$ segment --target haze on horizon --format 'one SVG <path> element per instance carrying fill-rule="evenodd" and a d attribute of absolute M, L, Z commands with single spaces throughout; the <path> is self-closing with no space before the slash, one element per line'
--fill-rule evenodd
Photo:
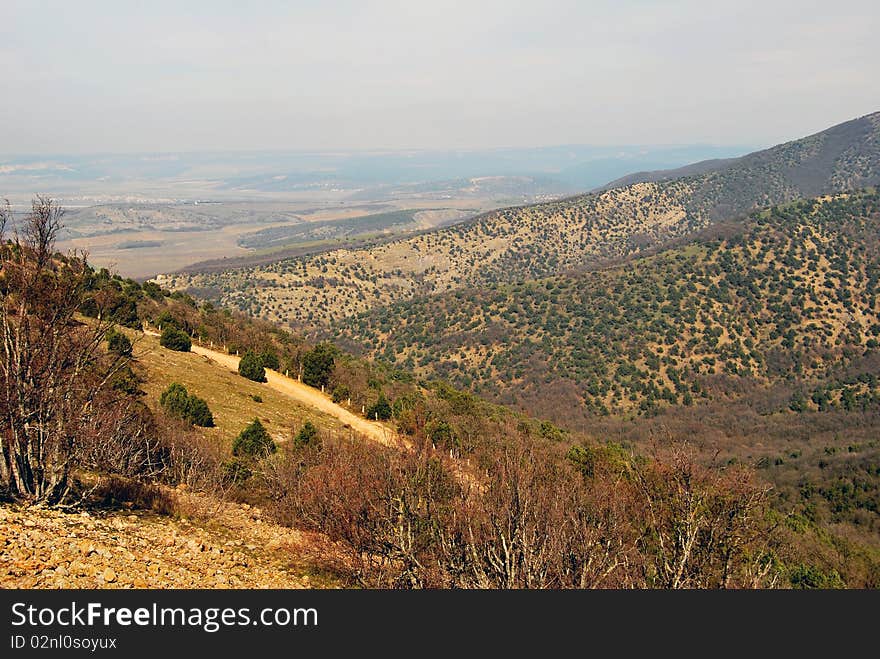
<path fill-rule="evenodd" d="M 3 102 L 0 106 L 0 154 L 114 153 L 237 150 L 456 149 L 575 144 L 771 144 L 808 134 L 880 108 L 878 12 L 874 1 L 804 2 L 796 1 L 704 3 L 692 0 L 658 3 L 635 0 L 592 2 L 264 2 L 256 5 L 230 2 L 42 2 L 3 0 L 0 10 L 0 60 L 4 61 Z"/>

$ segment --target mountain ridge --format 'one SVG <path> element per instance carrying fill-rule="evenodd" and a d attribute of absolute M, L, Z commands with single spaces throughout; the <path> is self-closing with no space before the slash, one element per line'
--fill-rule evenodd
<path fill-rule="evenodd" d="M 344 249 L 235 270 L 196 274 L 178 273 L 158 276 L 157 281 L 170 288 L 187 290 L 267 319 L 300 327 L 317 328 L 375 307 L 420 295 L 440 293 L 466 287 L 541 278 L 599 261 L 624 257 L 690 235 L 712 223 L 735 219 L 759 208 L 804 197 L 845 191 L 880 183 L 880 113 L 873 113 L 815 134 L 742 157 L 726 167 L 690 177 L 639 183 L 536 205 L 500 209 L 443 229 L 360 249 Z"/>

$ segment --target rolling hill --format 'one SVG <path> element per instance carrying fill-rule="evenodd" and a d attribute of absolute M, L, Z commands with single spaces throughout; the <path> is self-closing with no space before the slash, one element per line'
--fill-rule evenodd
<path fill-rule="evenodd" d="M 335 251 L 264 265 L 215 273 L 162 275 L 156 279 L 167 287 L 188 290 L 260 317 L 297 326 L 320 326 L 401 300 L 469 287 L 536 279 L 613 259 L 622 258 L 694 233 L 712 223 L 742 216 L 757 208 L 802 198 L 851 190 L 880 182 L 880 113 L 875 113 L 807 137 L 721 164 L 722 168 L 692 176 L 640 182 L 550 203 L 492 211 L 464 223 L 368 248 Z"/>
<path fill-rule="evenodd" d="M 776 408 L 875 405 L 880 398 L 876 375 L 830 384 L 841 367 L 869 357 L 876 362 L 880 325 L 880 197 L 872 190 L 791 203 L 755 213 L 742 223 L 706 230 L 689 244 L 630 259 L 613 267 L 519 283 L 465 289 L 396 303 L 338 323 L 335 333 L 347 345 L 364 346 L 369 354 L 425 374 L 439 376 L 508 404 L 529 401 L 532 411 L 547 415 L 552 407 L 558 422 L 582 407 L 596 414 L 647 414 L 667 405 L 689 405 L 708 397 L 734 397 L 748 387 L 796 385 Z M 825 387 L 814 391 L 811 382 Z"/>

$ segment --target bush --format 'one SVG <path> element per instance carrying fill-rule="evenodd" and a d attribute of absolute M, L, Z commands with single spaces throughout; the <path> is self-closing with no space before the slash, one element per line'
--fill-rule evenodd
<path fill-rule="evenodd" d="M 332 391 L 331 397 L 333 402 L 339 404 L 346 400 L 350 397 L 351 393 L 349 387 L 345 385 L 337 385 Z"/>
<path fill-rule="evenodd" d="M 260 357 L 251 351 L 247 351 L 240 360 L 238 370 L 239 374 L 248 379 L 257 382 L 267 382 L 263 363 Z"/>
<path fill-rule="evenodd" d="M 114 330 L 110 330 L 107 335 L 108 348 L 111 352 L 123 357 L 128 357 L 132 356 L 132 344 L 129 338 L 121 332 Z"/>
<path fill-rule="evenodd" d="M 235 456 L 248 456 L 253 457 L 275 452 L 277 449 L 274 442 L 258 418 L 253 420 L 238 436 L 234 441 L 232 449 Z"/>
<path fill-rule="evenodd" d="M 384 393 L 380 392 L 377 401 L 366 410 L 366 415 L 368 419 L 383 420 L 387 420 L 391 418 L 392 412 L 392 407 Z"/>
<path fill-rule="evenodd" d="M 222 465 L 223 473 L 223 481 L 236 485 L 241 485 L 252 476 L 252 471 L 246 461 L 240 458 L 233 458 Z"/>
<path fill-rule="evenodd" d="M 171 326 L 166 326 L 162 332 L 160 340 L 160 345 L 171 350 L 183 352 L 189 352 L 191 348 L 191 338 L 184 332 Z"/>
<path fill-rule="evenodd" d="M 187 421 L 193 425 L 204 427 L 214 427 L 214 419 L 205 400 L 194 395 L 190 395 L 185 387 L 178 383 L 173 383 L 160 395 L 160 404 L 168 415 Z"/>
<path fill-rule="evenodd" d="M 335 348 L 331 345 L 327 343 L 322 343 L 317 345 L 314 349 L 305 353 L 302 360 L 303 372 L 302 379 L 304 383 L 314 387 L 320 387 L 327 384 L 334 367 L 335 361 Z"/>
<path fill-rule="evenodd" d="M 320 447 L 320 441 L 318 429 L 309 421 L 306 421 L 294 438 L 293 443 L 295 449 L 301 449 L 307 447 Z"/>
<path fill-rule="evenodd" d="M 160 404 L 169 415 L 179 418 L 185 418 L 189 397 L 187 389 L 182 385 L 178 383 L 172 383 L 160 396 Z"/>
<path fill-rule="evenodd" d="M 261 362 L 264 368 L 271 369 L 277 371 L 280 369 L 280 362 L 278 357 L 273 351 L 264 351 L 259 356 Z"/>
<path fill-rule="evenodd" d="M 154 321 L 155 325 L 163 328 L 168 327 L 172 327 L 180 330 L 184 329 L 180 322 L 166 309 L 159 314 Z"/>
<path fill-rule="evenodd" d="M 206 401 L 204 399 L 194 396 L 190 396 L 188 402 L 186 419 L 194 425 L 202 427 L 214 427 L 214 422 L 213 416 L 210 411 Z"/>

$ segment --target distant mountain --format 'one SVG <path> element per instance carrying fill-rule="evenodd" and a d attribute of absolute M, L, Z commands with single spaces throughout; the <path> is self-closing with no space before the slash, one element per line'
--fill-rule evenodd
<path fill-rule="evenodd" d="M 625 187 L 639 183 L 661 181 L 700 175 L 725 168 L 739 159 L 733 158 L 726 159 L 713 159 L 701 161 L 681 167 L 672 169 L 662 169 L 632 173 L 610 182 L 597 188 L 597 192 L 620 187 Z"/>
<path fill-rule="evenodd" d="M 612 146 L 563 145 L 547 147 L 453 150 L 428 150 L 307 152 L 281 151 L 64 155 L 0 155 L 0 193 L 25 206 L 33 193 L 49 194 L 80 206 L 85 202 L 164 202 L 200 199 L 320 199 L 328 195 L 341 201 L 349 198 L 373 200 L 418 194 L 461 194 L 498 194 L 506 204 L 537 200 L 540 195 L 569 194 L 587 189 L 634 170 L 675 167 L 699 159 L 739 155 L 747 150 L 741 147 L 616 145 Z M 482 179 L 482 189 L 474 190 L 470 179 Z"/>
<path fill-rule="evenodd" d="M 715 221 L 740 217 L 758 208 L 809 196 L 840 192 L 880 182 L 880 113 L 875 113 L 811 136 L 739 158 L 713 171 L 674 179 L 643 182 L 547 203 L 492 211 L 461 224 L 370 247 L 336 251 L 247 268 L 207 274 L 179 274 L 161 278 L 164 285 L 191 290 L 267 319 L 298 325 L 320 326 L 401 300 L 463 288 L 540 278 L 641 252 L 692 234 Z M 687 171 L 695 172 L 707 165 L 697 165 Z"/>
<path fill-rule="evenodd" d="M 703 161 L 682 168 L 634 174 L 607 184 L 604 189 L 626 186 L 642 182 L 654 182 L 695 177 L 691 210 L 707 213 L 711 219 L 722 219 L 746 212 L 759 206 L 872 185 L 880 184 L 880 111 L 838 125 L 816 134 L 737 158 Z"/>

